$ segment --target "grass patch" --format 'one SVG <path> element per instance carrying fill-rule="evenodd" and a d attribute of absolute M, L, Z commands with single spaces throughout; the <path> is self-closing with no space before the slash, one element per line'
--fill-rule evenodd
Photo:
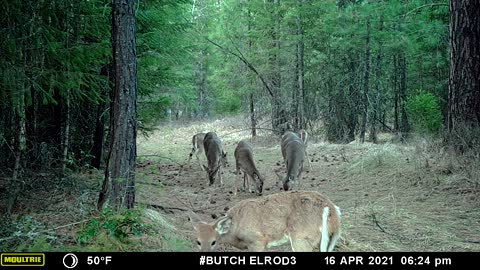
<path fill-rule="evenodd" d="M 346 169 L 352 173 L 363 173 L 374 170 L 380 168 L 388 168 L 394 166 L 405 166 L 407 159 L 404 158 L 401 147 L 396 145 L 387 143 L 383 145 L 374 145 L 368 148 L 368 149 L 364 154 L 357 157 L 353 160 Z"/>

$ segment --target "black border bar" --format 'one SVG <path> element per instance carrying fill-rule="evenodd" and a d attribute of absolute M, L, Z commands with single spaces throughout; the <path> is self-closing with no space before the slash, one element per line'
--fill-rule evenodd
<path fill-rule="evenodd" d="M 45 265 L 33 269 L 126 269 L 134 270 L 145 269 L 168 269 L 172 268 L 181 269 L 319 269 L 465 269 L 475 267 L 480 257 L 480 253 L 470 252 L 341 252 L 321 253 L 267 252 L 263 253 L 247 252 L 204 253 L 194 252 L 45 252 Z M 20 266 L 2 266 L 1 269 L 25 269 Z M 20 255 L 25 253 L 2 252 L 1 254 L 16 254 Z M 75 265 L 73 268 L 67 268 Z"/>

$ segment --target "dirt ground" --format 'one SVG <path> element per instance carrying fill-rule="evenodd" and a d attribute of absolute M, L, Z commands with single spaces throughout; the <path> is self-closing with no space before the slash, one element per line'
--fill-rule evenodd
<path fill-rule="evenodd" d="M 480 251 L 480 240 L 479 175 L 472 174 L 474 168 L 457 166 L 448 160 L 448 155 L 433 151 L 420 143 L 404 145 L 385 142 L 377 145 L 353 143 L 346 145 L 327 144 L 312 135 L 308 146 L 308 154 L 311 161 L 311 168 L 306 164 L 299 189 L 318 191 L 326 195 L 342 209 L 342 237 L 336 247 L 336 251 Z M 221 216 L 238 201 L 257 196 L 249 193 L 240 193 L 234 198 L 235 164 L 233 153 L 239 139 L 250 139 L 249 131 L 239 131 L 248 125 L 239 119 L 227 119 L 189 125 L 168 125 L 161 127 L 147 138 L 141 137 L 138 143 L 139 164 L 137 182 L 139 203 L 155 207 L 176 229 L 177 233 L 194 242 L 194 232 L 185 210 L 193 210 L 207 222 Z M 216 183 L 210 188 L 207 184 L 206 173 L 202 171 L 196 159 L 187 164 L 188 155 L 191 149 L 191 137 L 201 131 L 215 131 L 221 139 L 228 154 L 229 167 L 223 170 L 224 186 Z M 280 150 L 280 139 L 265 131 L 259 131 L 259 136 L 253 141 L 255 162 L 265 178 L 264 194 L 281 192 L 274 170 L 279 169 L 285 172 Z M 206 164 L 206 156 L 200 155 L 201 164 Z M 288 245 L 276 250 L 289 251 Z M 231 247 L 223 246 L 223 250 L 236 250 Z"/>

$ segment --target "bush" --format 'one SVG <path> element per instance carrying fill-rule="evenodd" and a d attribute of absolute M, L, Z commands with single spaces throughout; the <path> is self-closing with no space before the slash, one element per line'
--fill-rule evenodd
<path fill-rule="evenodd" d="M 98 239 L 102 239 L 106 236 L 111 239 L 120 243 L 128 243 L 129 236 L 135 235 L 137 236 L 142 234 L 147 229 L 141 218 L 141 214 L 139 210 L 125 210 L 121 213 L 116 213 L 110 209 L 105 209 L 99 217 L 93 217 L 78 233 L 78 242 L 81 244 L 90 244 L 94 243 L 98 244 Z"/>
<path fill-rule="evenodd" d="M 442 116 L 437 97 L 430 93 L 422 90 L 416 95 L 409 98 L 406 103 L 406 108 L 412 123 L 413 127 L 416 132 L 429 134 L 436 133 L 440 130 L 442 123 Z"/>

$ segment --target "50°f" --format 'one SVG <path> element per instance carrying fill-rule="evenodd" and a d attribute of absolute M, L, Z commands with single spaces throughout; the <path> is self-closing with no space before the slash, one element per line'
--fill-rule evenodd
<path fill-rule="evenodd" d="M 88 256 L 87 259 L 87 264 L 90 265 L 95 264 L 93 265 L 98 265 L 102 262 L 104 262 L 105 265 L 109 265 L 107 264 L 112 261 L 112 256 Z"/>

